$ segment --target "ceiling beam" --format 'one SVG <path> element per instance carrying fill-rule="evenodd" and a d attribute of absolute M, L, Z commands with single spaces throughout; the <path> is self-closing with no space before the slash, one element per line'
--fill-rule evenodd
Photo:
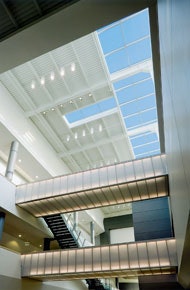
<path fill-rule="evenodd" d="M 4 1 L 5 0 L 0 0 L 0 2 L 6 12 L 6 13 L 11 21 L 15 28 L 18 28 L 18 24 L 13 14 L 7 5 Z"/>

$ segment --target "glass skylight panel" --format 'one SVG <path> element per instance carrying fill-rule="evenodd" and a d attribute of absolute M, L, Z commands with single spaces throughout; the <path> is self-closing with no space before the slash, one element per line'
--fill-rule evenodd
<path fill-rule="evenodd" d="M 127 44 L 131 43 L 149 35 L 150 35 L 149 20 L 148 14 L 148 10 L 145 10 L 140 13 L 138 13 L 127 18 L 126 19 L 125 21 L 122 21 L 123 31 L 124 36 Z"/>
<path fill-rule="evenodd" d="M 116 22 L 98 31 L 98 35 L 108 69 L 109 73 L 114 76 L 112 84 L 115 91 L 115 96 L 123 119 L 126 126 L 126 130 L 129 134 L 129 138 L 136 158 L 139 158 L 160 153 L 160 146 L 158 133 L 157 114 L 155 92 L 152 67 L 152 59 L 150 33 L 148 9 L 146 9 L 136 14 Z M 150 130 L 144 130 L 145 126 L 152 126 L 157 129 L 154 132 Z M 132 135 L 138 130 L 139 134 Z M 137 66 L 140 62 L 141 66 Z M 126 78 L 124 73 L 122 72 L 126 72 Z M 121 72 L 123 73 L 116 74 L 116 73 Z"/>
<path fill-rule="evenodd" d="M 125 43 L 123 37 L 123 33 L 122 28 L 120 24 L 116 25 L 114 25 L 112 29 L 106 29 L 103 34 L 100 34 L 99 39 L 100 37 L 100 42 L 101 42 L 104 54 L 107 54 L 114 50 L 115 50 L 124 46 Z M 118 38 L 115 38 L 116 37 Z"/>
<path fill-rule="evenodd" d="M 131 139 L 131 143 L 133 147 L 140 146 L 145 143 L 157 142 L 155 141 L 159 140 L 157 138 L 157 134 L 153 132 L 146 132 L 142 135 L 138 135 L 132 138 Z"/>
<path fill-rule="evenodd" d="M 121 88 L 122 90 L 122 88 L 133 84 L 142 80 L 144 80 L 148 78 L 150 78 L 150 74 L 149 73 L 141 72 L 139 73 L 138 73 L 129 77 L 125 78 L 113 83 L 114 89 L 117 90 Z"/>
<path fill-rule="evenodd" d="M 112 97 L 96 103 L 89 106 L 84 107 L 80 109 L 69 113 L 65 115 L 65 117 L 70 124 L 75 122 L 80 121 L 85 119 L 99 114 L 110 110 L 116 108 L 116 102 L 115 98 Z"/>
<path fill-rule="evenodd" d="M 149 80 L 142 81 L 131 86 L 124 87 L 118 91 L 116 91 L 117 98 L 120 105 L 124 103 L 126 103 L 133 100 L 147 95 L 154 94 L 154 88 L 153 83 L 151 79 L 147 79 Z"/>

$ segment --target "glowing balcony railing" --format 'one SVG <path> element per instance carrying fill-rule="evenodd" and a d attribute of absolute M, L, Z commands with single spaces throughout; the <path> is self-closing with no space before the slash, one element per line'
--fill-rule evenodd
<path fill-rule="evenodd" d="M 53 279 L 67 280 L 74 279 L 101 278 L 126 276 L 124 277 L 158 274 L 175 273 L 177 265 L 176 246 L 175 239 L 165 239 L 163 240 L 155 240 L 151 241 L 135 242 L 124 244 L 117 244 L 98 247 L 81 248 L 77 249 L 51 251 L 22 255 L 21 257 L 22 263 L 22 277 L 27 277 L 44 280 Z"/>
<path fill-rule="evenodd" d="M 54 178 L 47 180 L 22 185 L 17 187 L 16 192 L 16 203 L 37 217 L 59 213 L 63 213 L 94 208 L 135 201 L 164 196 L 168 195 L 168 187 L 167 172 L 165 160 L 165 155 L 151 157 L 113 165 L 100 168 Z"/>

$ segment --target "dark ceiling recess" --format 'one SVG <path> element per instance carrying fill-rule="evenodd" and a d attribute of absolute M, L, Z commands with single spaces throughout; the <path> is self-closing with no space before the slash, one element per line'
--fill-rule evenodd
<path fill-rule="evenodd" d="M 43 18 L 60 10 L 67 7 L 72 4 L 79 0 L 0 0 L 0 39 L 1 41 L 6 38 L 22 29 L 27 26 L 29 26 L 36 22 L 40 21 Z"/>

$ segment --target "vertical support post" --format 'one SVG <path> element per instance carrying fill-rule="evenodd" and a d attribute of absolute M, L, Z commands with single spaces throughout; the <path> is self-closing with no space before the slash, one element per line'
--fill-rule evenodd
<path fill-rule="evenodd" d="M 119 278 L 117 276 L 115 279 L 115 285 L 118 290 L 119 288 Z"/>
<path fill-rule="evenodd" d="M 5 219 L 5 213 L 4 212 L 0 212 L 0 241 L 2 238 L 3 231 Z"/>
<path fill-rule="evenodd" d="M 75 215 L 73 217 L 74 221 L 74 230 L 77 230 L 78 224 L 78 212 L 74 212 L 73 214 Z"/>
<path fill-rule="evenodd" d="M 11 144 L 11 146 L 8 160 L 5 176 L 11 181 L 13 177 L 14 169 L 17 156 L 18 149 L 19 147 L 19 143 L 17 141 L 13 141 Z"/>
<path fill-rule="evenodd" d="M 95 245 L 95 236 L 94 223 L 92 220 L 90 223 L 90 227 L 91 241 L 92 244 Z"/>
<path fill-rule="evenodd" d="M 46 251 L 50 250 L 50 245 L 51 239 L 49 238 L 44 238 L 44 241 L 43 250 Z"/>

